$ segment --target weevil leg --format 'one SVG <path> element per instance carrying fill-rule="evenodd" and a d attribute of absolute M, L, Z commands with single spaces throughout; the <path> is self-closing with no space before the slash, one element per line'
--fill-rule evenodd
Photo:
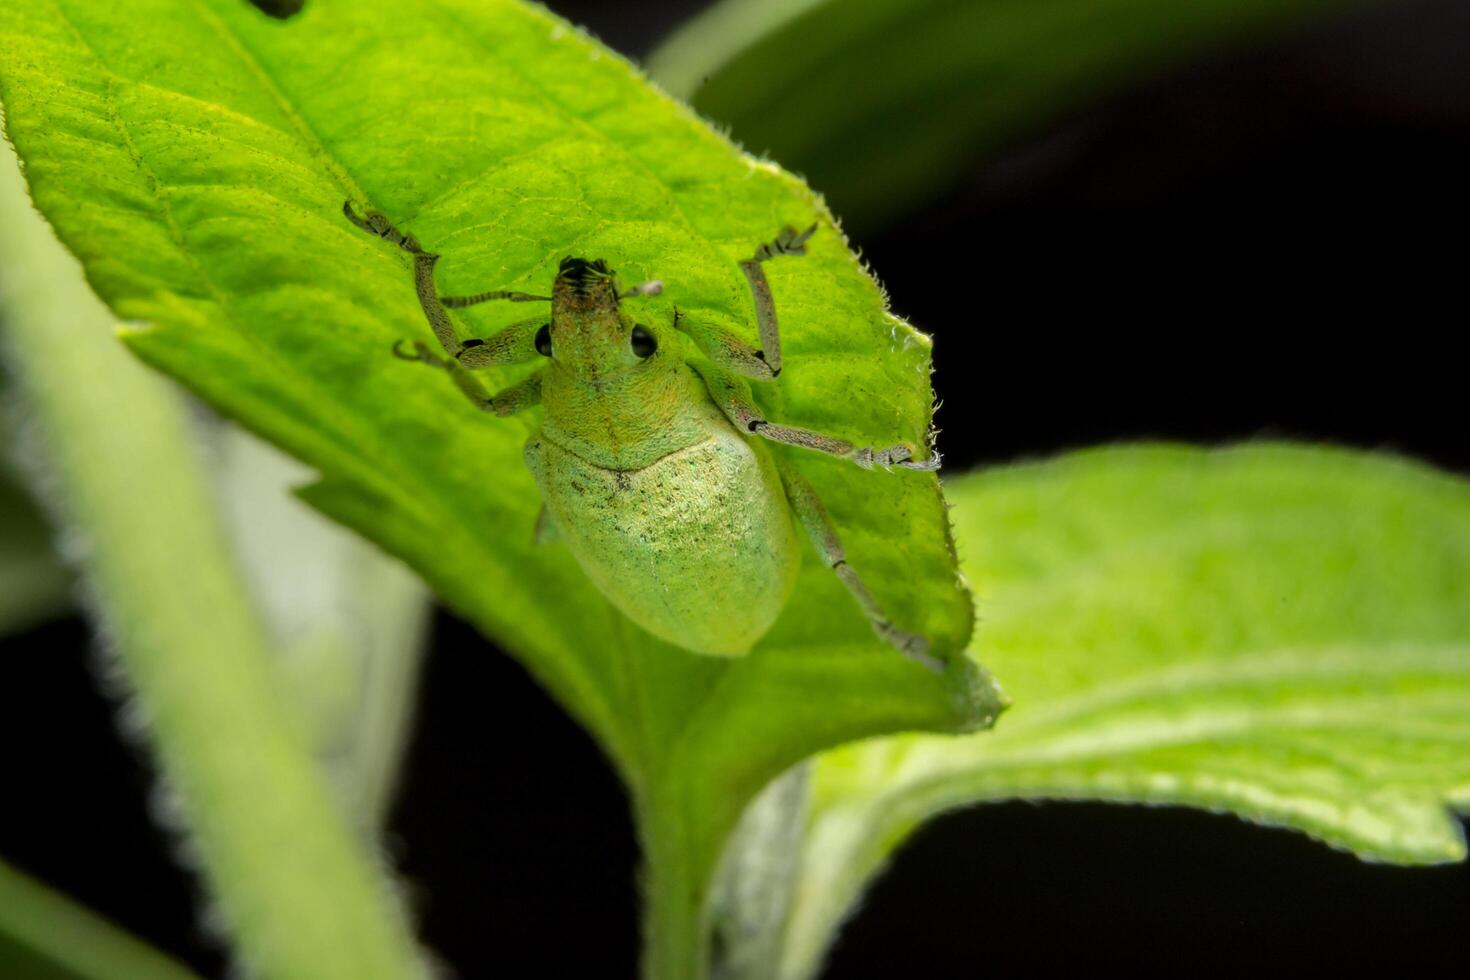
<path fill-rule="evenodd" d="M 411 235 L 406 235 L 398 232 L 384 214 L 376 211 L 369 211 L 361 217 L 353 209 L 350 201 L 344 201 L 343 213 L 352 224 L 367 232 L 390 242 L 415 255 L 425 254 L 416 239 Z"/>
<path fill-rule="evenodd" d="M 929 653 L 929 642 L 923 637 L 900 629 L 889 620 L 858 574 L 847 562 L 846 553 L 824 505 L 810 484 L 790 467 L 778 464 L 788 500 L 800 523 L 809 536 L 818 553 L 845 585 L 863 611 L 876 634 L 906 656 L 927 667 L 938 671 L 943 670 L 943 663 Z"/>
<path fill-rule="evenodd" d="M 651 280 L 630 287 L 619 294 L 620 299 L 661 294 L 664 283 L 660 280 Z"/>
<path fill-rule="evenodd" d="M 784 255 L 794 256 L 805 255 L 805 243 L 815 233 L 817 226 L 813 225 L 801 233 L 788 225 L 775 239 L 760 246 L 751 258 L 739 264 L 748 282 L 753 296 L 761 345 L 760 356 L 771 372 L 770 377 L 778 376 L 782 368 L 782 360 L 778 321 L 772 293 L 761 264 L 772 258 Z"/>
<path fill-rule="evenodd" d="M 550 302 L 550 297 L 513 291 L 493 290 L 465 296 L 457 296 L 439 297 L 439 301 L 447 308 L 463 308 L 490 301 L 528 302 L 539 301 Z"/>
<path fill-rule="evenodd" d="M 444 351 L 469 367 L 477 368 L 530 361 L 537 356 L 533 337 L 547 318 L 533 319 L 514 324 L 491 337 L 460 341 L 447 308 L 461 308 L 496 299 L 515 302 L 550 301 L 548 297 L 508 291 L 494 291 L 459 297 L 440 297 L 433 274 L 440 255 L 424 251 L 412 235 L 399 232 L 381 212 L 371 211 L 360 217 L 347 201 L 343 207 L 344 216 L 357 227 L 397 245 L 414 256 L 414 274 L 416 291 L 425 316 Z M 410 360 L 423 359 L 418 357 L 406 357 Z"/>
<path fill-rule="evenodd" d="M 779 374 L 779 369 L 772 367 L 763 351 L 752 346 L 731 332 L 688 316 L 676 309 L 674 313 L 674 327 L 691 338 L 702 353 L 718 366 L 755 380 L 767 381 L 772 380 Z"/>
<path fill-rule="evenodd" d="M 740 431 L 757 435 L 768 440 L 822 452 L 849 460 L 864 468 L 897 466 L 908 469 L 927 471 L 938 470 L 940 461 L 937 455 L 927 459 L 914 459 L 915 447 L 902 443 L 884 448 L 860 447 L 842 439 L 811 430 L 772 423 L 766 420 L 754 402 L 744 380 L 721 368 L 691 363 L 690 367 L 701 376 L 710 395 L 730 422 Z"/>
<path fill-rule="evenodd" d="M 475 369 L 524 363 L 535 359 L 540 356 L 536 348 L 536 338 L 541 329 L 549 325 L 548 317 L 542 316 L 514 323 L 486 338 L 470 338 L 457 342 L 456 349 L 449 353 L 466 368 Z"/>
<path fill-rule="evenodd" d="M 501 416 L 512 415 L 541 403 L 542 371 L 538 371 L 513 385 L 493 394 L 487 391 L 478 379 L 456 358 L 438 356 L 424 342 L 412 341 L 413 353 L 408 353 L 403 349 L 405 342 L 400 340 L 393 348 L 393 354 L 403 360 L 419 362 L 448 371 L 455 384 L 471 403 L 480 409 Z"/>

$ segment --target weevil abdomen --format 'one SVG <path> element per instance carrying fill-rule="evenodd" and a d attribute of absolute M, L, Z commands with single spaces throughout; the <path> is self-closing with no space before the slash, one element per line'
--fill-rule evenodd
<path fill-rule="evenodd" d="M 801 555 L 789 508 L 776 467 L 763 447 L 746 440 L 725 424 L 711 426 L 708 438 L 668 454 L 640 470 L 616 470 L 597 466 L 539 434 L 526 444 L 526 457 L 552 521 L 587 575 L 622 612 L 647 631 L 678 646 L 703 654 L 734 656 L 744 654 L 767 631 L 785 605 L 793 587 Z"/>

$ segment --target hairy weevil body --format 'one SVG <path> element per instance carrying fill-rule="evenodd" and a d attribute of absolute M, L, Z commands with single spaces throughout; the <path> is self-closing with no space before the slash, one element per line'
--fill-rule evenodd
<path fill-rule="evenodd" d="M 541 404 L 543 423 L 525 446 L 526 460 L 544 498 L 537 534 L 559 536 L 603 594 L 631 620 L 654 635 L 698 654 L 741 656 L 768 631 L 789 598 L 801 559 L 796 526 L 804 528 L 820 555 L 847 586 L 878 635 L 914 660 L 938 668 L 926 639 L 891 623 L 847 560 L 838 535 L 812 485 L 768 452 L 765 440 L 843 457 L 865 467 L 936 469 L 937 460 L 915 460 L 913 447 L 866 448 L 820 433 L 768 421 L 752 399 L 747 381 L 773 381 L 782 371 L 782 357 L 774 300 L 761 265 L 775 257 L 801 255 L 816 226 L 799 233 L 789 227 L 740 264 L 754 299 L 760 348 L 721 328 L 689 322 L 676 313 L 666 329 L 636 320 L 622 301 L 660 292 L 663 284 L 651 281 L 623 291 L 605 261 L 568 257 L 561 262 L 549 296 L 499 290 L 458 297 L 439 296 L 433 274 L 439 256 L 424 250 L 413 236 L 401 233 L 379 212 L 358 215 L 348 201 L 343 212 L 359 228 L 390 241 L 414 256 L 417 296 L 443 353 L 422 342 L 394 345 L 398 357 L 444 369 L 476 408 L 506 416 Z M 550 312 L 508 326 L 487 338 L 460 339 L 447 310 L 491 301 L 550 302 Z M 520 382 L 495 394 L 486 391 L 470 370 L 538 360 L 549 363 Z M 683 358 L 675 333 L 690 338 L 704 358 Z"/>

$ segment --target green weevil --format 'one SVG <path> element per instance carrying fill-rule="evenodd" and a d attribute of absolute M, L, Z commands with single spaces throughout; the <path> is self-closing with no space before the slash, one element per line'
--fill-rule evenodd
<path fill-rule="evenodd" d="M 696 654 L 742 656 L 767 632 L 789 599 L 801 559 L 795 524 L 805 529 L 817 551 L 851 592 L 877 634 L 901 652 L 937 670 L 927 639 L 892 624 L 847 559 L 827 511 L 809 483 L 770 453 L 760 439 L 844 457 L 863 467 L 937 469 L 937 458 L 919 459 L 907 443 L 878 450 L 767 420 L 751 397 L 746 380 L 773 381 L 783 370 L 775 303 L 762 264 L 779 256 L 801 256 L 816 226 L 799 233 L 790 226 L 740 264 L 753 296 L 760 348 L 719 327 L 694 323 L 675 311 L 670 329 L 691 339 L 704 358 L 684 358 L 671 333 L 635 320 L 621 301 L 662 291 L 657 280 L 623 290 L 604 260 L 562 259 L 549 297 L 502 290 L 452 297 L 438 295 L 434 273 L 438 258 L 376 211 L 357 214 L 349 200 L 342 210 L 354 225 L 411 253 L 418 300 L 444 354 L 420 342 L 394 344 L 396 356 L 445 370 L 474 406 L 504 417 L 542 404 L 544 421 L 525 446 L 525 458 L 543 497 L 537 536 L 559 535 L 593 583 L 624 615 L 652 634 Z M 460 339 L 448 311 L 489 301 L 550 302 L 550 313 L 513 324 L 487 338 Z M 469 370 L 538 360 L 550 362 L 520 382 L 492 395 Z"/>

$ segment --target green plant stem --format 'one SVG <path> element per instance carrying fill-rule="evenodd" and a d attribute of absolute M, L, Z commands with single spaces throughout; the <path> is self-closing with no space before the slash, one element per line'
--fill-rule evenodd
<path fill-rule="evenodd" d="M 701 923 L 705 893 L 703 878 L 694 866 L 693 851 L 687 842 L 688 833 L 679 807 L 663 806 L 638 806 L 638 825 L 641 833 L 644 885 L 644 943 L 642 967 L 645 980 L 695 980 L 706 975 L 704 929 Z"/>
<path fill-rule="evenodd" d="M 198 980 L 187 968 L 60 894 L 0 861 L 0 938 L 8 938 L 77 976 L 94 980 Z"/>
<path fill-rule="evenodd" d="M 133 712 L 145 725 L 169 789 L 177 801 L 224 925 L 232 935 L 248 973 L 274 980 L 360 980 L 417 976 L 421 972 L 414 943 L 362 840 L 353 834 L 312 757 L 303 727 L 287 706 L 265 642 L 223 538 L 194 445 L 185 403 L 170 388 L 132 359 L 111 335 L 113 318 L 80 284 L 77 267 L 25 201 L 12 160 L 5 160 L 0 179 L 7 317 L 6 350 L 40 435 L 51 477 L 49 504 L 80 542 L 94 605 L 134 694 Z"/>
<path fill-rule="evenodd" d="M 698 793 L 677 777 L 663 782 L 656 803 L 639 800 L 635 807 L 643 845 L 645 951 L 643 967 L 645 980 L 698 980 L 711 975 L 719 980 L 756 975 L 756 965 L 779 952 L 778 939 L 796 866 L 806 794 L 805 766 L 799 766 L 774 781 L 756 798 L 736 827 L 705 821 L 706 810 L 694 801 Z"/>

